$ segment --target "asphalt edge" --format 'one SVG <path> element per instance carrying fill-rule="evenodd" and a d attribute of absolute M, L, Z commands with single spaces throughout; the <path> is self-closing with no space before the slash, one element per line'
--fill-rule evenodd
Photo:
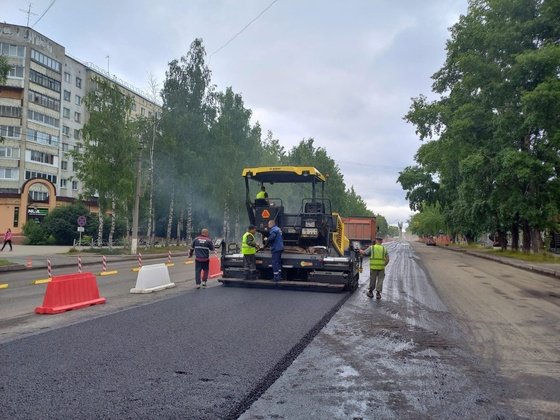
<path fill-rule="evenodd" d="M 280 360 L 251 390 L 248 395 L 235 405 L 235 407 L 223 418 L 229 420 L 233 420 L 237 419 L 256 401 L 261 397 L 270 386 L 274 384 L 277 380 L 293 362 L 305 349 L 323 328 L 354 293 L 347 292 L 345 297 L 343 298 L 313 326 L 311 330 L 300 339 Z"/>

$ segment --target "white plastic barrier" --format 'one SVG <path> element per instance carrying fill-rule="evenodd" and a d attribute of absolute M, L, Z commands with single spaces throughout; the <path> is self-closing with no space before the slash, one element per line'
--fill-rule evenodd
<path fill-rule="evenodd" d="M 168 270 L 167 265 L 163 264 L 155 264 L 142 266 L 138 273 L 136 284 L 136 287 L 131 289 L 129 293 L 148 293 L 165 289 L 175 287 L 175 283 L 171 283 Z"/>

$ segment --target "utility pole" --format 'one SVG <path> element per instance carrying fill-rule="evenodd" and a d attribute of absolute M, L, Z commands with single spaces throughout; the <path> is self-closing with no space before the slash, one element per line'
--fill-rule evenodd
<path fill-rule="evenodd" d="M 141 167 L 142 147 L 140 144 L 138 147 L 137 174 L 134 208 L 133 209 L 132 227 L 131 250 L 131 254 L 136 256 L 138 247 L 138 238 L 139 206 L 141 191 Z"/>
<path fill-rule="evenodd" d="M 25 26 L 29 27 L 30 15 L 37 15 L 37 13 L 35 13 L 31 12 L 31 3 L 30 3 L 27 10 L 23 9 L 18 9 L 21 11 L 27 14 L 27 25 Z"/>

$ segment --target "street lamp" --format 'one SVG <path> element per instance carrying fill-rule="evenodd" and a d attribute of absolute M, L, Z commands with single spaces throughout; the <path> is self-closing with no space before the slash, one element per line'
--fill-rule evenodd
<path fill-rule="evenodd" d="M 142 151 L 143 147 L 139 144 L 138 148 L 137 169 L 137 176 L 135 194 L 135 199 L 132 218 L 132 227 L 131 250 L 131 254 L 133 255 L 137 254 L 138 242 L 138 228 L 139 210 L 139 206 L 141 191 L 141 163 Z"/>

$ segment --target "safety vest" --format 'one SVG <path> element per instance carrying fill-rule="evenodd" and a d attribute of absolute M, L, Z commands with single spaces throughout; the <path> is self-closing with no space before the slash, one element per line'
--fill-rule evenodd
<path fill-rule="evenodd" d="M 242 242 L 242 254 L 245 255 L 251 255 L 256 254 L 256 248 L 248 245 L 247 243 L 249 235 L 253 236 L 254 239 L 254 237 L 251 232 L 247 232 L 243 235 Z"/>
<path fill-rule="evenodd" d="M 386 267 L 385 256 L 387 255 L 387 251 L 385 247 L 381 245 L 376 244 L 372 246 L 370 258 L 370 270 L 382 270 Z"/>
<path fill-rule="evenodd" d="M 266 193 L 265 191 L 261 191 L 256 194 L 256 199 L 265 199 L 266 197 Z"/>

